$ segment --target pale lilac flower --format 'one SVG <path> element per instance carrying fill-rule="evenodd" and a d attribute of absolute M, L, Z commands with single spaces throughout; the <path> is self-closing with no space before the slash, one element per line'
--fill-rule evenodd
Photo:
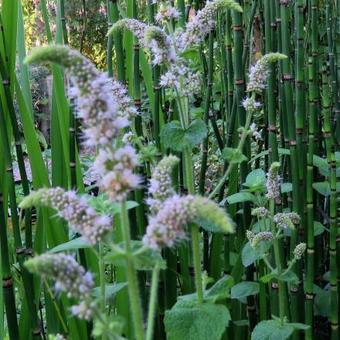
<path fill-rule="evenodd" d="M 201 89 L 201 77 L 199 73 L 192 71 L 192 69 L 185 65 L 183 61 L 179 60 L 176 64 L 172 64 L 167 72 L 161 76 L 160 81 L 160 85 L 163 87 L 167 87 L 174 90 L 179 91 L 181 95 L 190 97 L 191 99 L 193 95 L 200 93 Z"/>
<path fill-rule="evenodd" d="M 84 135 L 85 143 L 99 148 L 99 154 L 93 168 L 100 178 L 100 185 L 112 200 L 121 200 L 125 198 L 129 191 L 133 189 L 138 185 L 139 179 L 133 172 L 133 168 L 137 165 L 136 156 L 133 149 L 129 146 L 117 146 L 116 139 L 121 136 L 123 128 L 128 127 L 130 119 L 138 113 L 131 100 L 127 95 L 127 91 L 122 84 L 116 81 L 112 81 L 107 75 L 98 71 L 93 64 L 79 53 L 64 46 L 57 45 L 41 48 L 34 50 L 31 56 L 27 58 L 26 62 L 47 61 L 57 63 L 65 67 L 69 72 L 73 85 L 71 92 L 77 99 L 79 115 L 83 120 L 85 126 Z M 137 35 L 144 35 L 144 25 L 135 20 L 123 22 L 130 25 Z"/>
<path fill-rule="evenodd" d="M 268 53 L 259 59 L 256 64 L 251 66 L 249 72 L 249 80 L 247 86 L 247 91 L 249 92 L 253 91 L 254 92 L 261 93 L 267 86 L 267 79 L 269 75 L 270 71 L 270 64 L 279 60 L 287 58 L 285 55 L 278 53 Z"/>
<path fill-rule="evenodd" d="M 155 19 L 158 23 L 162 23 L 162 24 L 172 21 L 170 20 L 175 20 L 179 18 L 180 16 L 180 12 L 174 7 L 166 5 L 161 5 L 155 17 Z"/>
<path fill-rule="evenodd" d="M 252 135 L 255 139 L 257 141 L 262 140 L 262 136 L 260 132 L 258 130 L 256 123 L 253 122 L 250 126 L 250 131 Z"/>
<path fill-rule="evenodd" d="M 239 11 L 237 12 L 242 12 L 242 9 L 238 3 L 232 0 L 214 0 L 216 1 L 207 2 L 204 8 L 197 12 L 196 16 L 192 17 L 190 21 L 186 24 L 186 28 L 181 36 L 181 40 L 179 44 L 182 48 L 184 50 L 203 41 L 206 35 L 213 30 L 216 24 L 216 15 L 219 10 L 229 9 Z"/>
<path fill-rule="evenodd" d="M 264 231 L 256 234 L 251 238 L 250 242 L 252 247 L 256 248 L 260 242 L 265 241 L 271 241 L 273 240 L 273 236 L 272 232 Z"/>
<path fill-rule="evenodd" d="M 300 216 L 294 212 L 290 212 L 288 213 L 276 213 L 278 214 L 274 215 L 273 220 L 277 227 L 281 229 L 294 229 L 294 224 L 299 224 L 300 222 Z"/>
<path fill-rule="evenodd" d="M 251 213 L 253 216 L 265 218 L 265 217 L 269 216 L 270 212 L 269 214 L 268 208 L 267 210 L 265 207 L 260 207 L 253 209 Z"/>
<path fill-rule="evenodd" d="M 143 241 L 145 245 L 151 248 L 158 249 L 164 247 L 173 247 L 176 243 L 186 239 L 186 233 L 185 228 L 188 223 L 199 221 L 200 224 L 204 220 L 210 227 L 213 226 L 215 231 L 229 233 L 234 231 L 234 223 L 225 212 L 214 202 L 204 197 L 189 195 L 181 197 L 177 195 L 174 195 L 164 201 L 160 208 L 155 216 L 150 217 L 149 221 Z"/>
<path fill-rule="evenodd" d="M 149 187 L 148 193 L 150 197 L 147 199 L 147 203 L 150 207 L 150 209 L 153 214 L 157 212 L 161 206 L 162 202 L 166 199 L 175 194 L 175 192 L 172 186 L 172 181 L 171 174 L 174 167 L 178 164 L 179 160 L 177 157 L 170 155 L 171 156 L 164 157 L 157 165 L 152 174 Z"/>
<path fill-rule="evenodd" d="M 108 34 L 112 34 L 117 31 L 124 29 L 130 30 L 137 38 L 142 47 L 150 50 L 153 58 L 153 64 L 161 64 L 174 62 L 176 59 L 176 54 L 170 38 L 162 28 L 155 26 L 147 25 L 135 19 L 121 19 L 114 24 L 109 31 Z"/>
<path fill-rule="evenodd" d="M 115 149 L 100 149 L 93 165 L 94 171 L 99 175 L 99 179 L 98 183 L 101 189 L 113 200 L 121 201 L 125 199 L 128 193 L 128 192 L 139 186 L 140 181 L 140 177 L 132 171 L 138 164 L 138 158 L 134 148 L 128 144 L 122 147 Z"/>
<path fill-rule="evenodd" d="M 157 214 L 156 216 L 150 218 L 146 233 L 143 239 L 144 244 L 154 249 L 157 249 L 161 247 L 173 247 L 175 243 L 186 239 L 185 227 L 189 220 L 192 220 L 196 215 L 196 210 L 192 203 L 194 200 L 194 196 L 186 196 L 182 197 L 175 195 L 163 202 L 162 209 Z"/>
<path fill-rule="evenodd" d="M 246 97 L 242 102 L 242 106 L 244 107 L 247 112 L 254 113 L 258 111 L 261 108 L 262 104 L 254 99 L 253 97 Z"/>
<path fill-rule="evenodd" d="M 295 248 L 293 252 L 294 257 L 296 260 L 300 260 L 303 256 L 305 252 L 307 247 L 306 244 L 307 243 L 299 243 Z"/>
<path fill-rule="evenodd" d="M 58 254 L 44 254 L 33 258 L 25 262 L 25 264 L 29 271 L 38 274 L 44 278 L 50 278 L 55 280 L 55 287 L 56 291 L 65 292 L 69 298 L 73 298 L 79 300 L 80 304 L 72 307 L 71 312 L 81 319 L 90 320 L 92 316 L 94 304 L 91 301 L 91 292 L 94 287 L 94 281 L 91 273 L 85 271 L 83 267 L 77 263 L 73 256 L 60 253 Z"/>
<path fill-rule="evenodd" d="M 280 185 L 281 179 L 278 173 L 279 171 L 280 165 L 278 162 L 274 162 L 271 166 L 267 174 L 267 178 L 266 183 L 267 192 L 266 197 L 270 199 L 272 199 L 276 202 L 280 202 Z"/>
<path fill-rule="evenodd" d="M 78 197 L 74 191 L 67 191 L 56 186 L 55 188 L 43 189 L 33 192 L 22 201 L 21 206 L 23 208 L 35 205 L 41 205 L 49 207 L 56 210 L 59 216 L 67 221 L 72 229 L 76 232 L 80 233 L 86 241 L 92 244 L 98 243 L 112 228 L 112 221 L 109 216 L 97 214 L 93 208 L 89 206 L 85 198 L 83 197 Z"/>

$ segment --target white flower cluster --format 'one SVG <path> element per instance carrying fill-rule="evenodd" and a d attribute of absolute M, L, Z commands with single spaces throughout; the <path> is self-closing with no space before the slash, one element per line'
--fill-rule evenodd
<path fill-rule="evenodd" d="M 277 162 L 273 162 L 267 174 L 267 178 L 266 183 L 267 192 L 266 197 L 270 199 L 272 199 L 276 202 L 280 202 L 280 187 L 281 179 L 278 173 L 280 167 L 280 163 Z"/>
<path fill-rule="evenodd" d="M 95 163 L 96 165 L 101 164 L 99 173 L 95 166 L 93 171 L 97 172 L 99 179 L 99 185 L 108 195 L 113 200 L 120 200 L 125 198 L 129 191 L 135 188 L 138 183 L 138 177 L 132 173 L 131 161 L 128 168 L 124 168 L 124 163 L 120 161 L 120 155 L 125 154 L 132 159 L 136 159 L 134 150 L 125 146 L 118 146 L 114 141 L 121 135 L 122 129 L 129 125 L 129 119 L 138 112 L 129 99 L 123 86 L 117 82 L 113 82 L 106 74 L 98 71 L 92 63 L 78 52 L 70 49 L 65 46 L 53 45 L 45 47 L 38 48 L 33 51 L 30 57 L 27 58 L 26 62 L 37 62 L 47 61 L 56 63 L 65 67 L 69 72 L 73 87 L 71 93 L 77 98 L 78 110 L 78 115 L 82 119 L 85 126 L 84 134 L 86 143 L 92 146 L 97 146 L 100 150 L 99 159 Z M 105 158 L 105 162 L 101 161 Z"/>
<path fill-rule="evenodd" d="M 162 3 L 159 8 L 157 13 L 155 17 L 156 22 L 163 24 L 165 24 L 171 21 L 172 20 L 177 20 L 180 16 L 180 12 L 174 7 L 167 4 L 164 4 Z"/>
<path fill-rule="evenodd" d="M 213 0 L 215 1 L 208 2 L 203 9 L 198 11 L 196 15 L 187 23 L 185 30 L 180 37 L 179 46 L 181 50 L 185 50 L 193 45 L 198 44 L 203 41 L 206 35 L 213 30 L 216 24 L 216 15 L 219 10 L 227 9 L 235 10 L 241 12 L 243 11 L 239 4 L 232 0 Z"/>
<path fill-rule="evenodd" d="M 171 43 L 170 37 L 166 34 L 164 30 L 157 26 L 146 25 L 146 24 L 135 19 L 122 19 L 115 23 L 110 29 L 108 34 L 112 34 L 119 30 L 125 29 L 131 31 L 137 38 L 142 47 L 150 50 L 153 57 L 153 64 L 162 64 L 171 62 L 175 61 L 176 57 L 176 53 Z"/>
<path fill-rule="evenodd" d="M 55 280 L 55 287 L 56 291 L 65 292 L 69 298 L 74 298 L 79 300 L 81 304 L 72 306 L 71 309 L 72 314 L 81 319 L 90 320 L 93 314 L 94 303 L 91 300 L 91 292 L 94 287 L 94 281 L 91 272 L 85 272 L 85 269 L 77 263 L 75 259 L 70 255 L 60 254 L 44 254 L 29 260 L 25 263 L 26 267 L 32 272 L 40 275 L 45 278 L 51 278 Z"/>
<path fill-rule="evenodd" d="M 242 105 L 247 112 L 255 113 L 256 112 L 261 108 L 262 104 L 254 99 L 253 97 L 248 97 L 244 99 L 243 98 Z"/>
<path fill-rule="evenodd" d="M 250 67 L 248 84 L 247 85 L 247 91 L 250 92 L 260 93 L 266 88 L 267 84 L 267 79 L 269 75 L 270 71 L 270 64 L 279 60 L 285 59 L 286 57 L 285 55 L 278 53 L 268 53 L 259 59 L 256 64 Z"/>
<path fill-rule="evenodd" d="M 201 77 L 199 72 L 195 72 L 187 66 L 181 61 L 179 61 L 175 64 L 172 64 L 167 72 L 163 74 L 160 78 L 160 86 L 169 88 L 178 91 L 181 95 L 190 97 L 191 99 L 193 95 L 200 93 L 201 89 Z"/>
<path fill-rule="evenodd" d="M 265 241 L 271 241 L 273 240 L 273 236 L 272 232 L 265 231 L 259 232 L 255 234 L 251 231 L 249 229 L 246 233 L 246 236 L 250 243 L 253 248 L 256 248 L 259 244 L 260 242 Z"/>
<path fill-rule="evenodd" d="M 66 220 L 73 230 L 81 234 L 86 241 L 92 244 L 98 243 L 106 233 L 110 231 L 112 227 L 112 222 L 109 216 L 102 215 L 98 215 L 92 207 L 90 207 L 84 197 L 78 197 L 74 191 L 67 191 L 58 187 L 38 190 L 34 195 L 39 196 L 39 203 L 57 210 L 59 216 Z"/>
<path fill-rule="evenodd" d="M 146 233 L 143 238 L 143 241 L 145 245 L 151 248 L 156 249 L 164 247 L 173 247 L 176 242 L 186 239 L 185 227 L 187 223 L 195 217 L 197 213 L 194 203 L 194 196 L 189 195 L 181 197 L 177 195 L 174 195 L 166 200 L 156 215 L 150 218 Z"/>
<path fill-rule="evenodd" d="M 296 225 L 300 223 L 300 217 L 297 213 L 293 212 L 290 212 L 286 213 L 278 213 L 273 217 L 273 221 L 279 229 L 294 229 L 294 225 Z"/>
<path fill-rule="evenodd" d="M 306 243 L 299 243 L 295 248 L 293 252 L 294 257 L 296 260 L 300 260 L 303 256 L 305 252 L 307 247 Z"/>
<path fill-rule="evenodd" d="M 169 155 L 171 156 L 164 157 L 157 165 L 152 174 L 148 191 L 149 196 L 147 200 L 147 203 L 149 206 L 152 214 L 156 214 L 160 210 L 162 203 L 169 197 L 175 195 L 175 191 L 172 187 L 172 182 L 171 173 L 174 167 L 178 164 L 179 160 L 176 156 Z"/>
<path fill-rule="evenodd" d="M 121 147 L 100 149 L 93 165 L 93 168 L 99 176 L 99 184 L 102 190 L 106 192 L 109 197 L 114 201 L 120 201 L 125 199 L 129 191 L 139 185 L 140 179 L 133 171 L 138 164 L 138 159 L 134 148 L 129 145 L 126 145 Z"/>

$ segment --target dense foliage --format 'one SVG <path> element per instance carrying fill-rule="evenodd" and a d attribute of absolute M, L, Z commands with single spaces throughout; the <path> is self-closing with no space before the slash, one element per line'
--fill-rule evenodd
<path fill-rule="evenodd" d="M 340 103 L 340 5 L 335 0 L 215 0 L 211 1 L 77 0 L 2 0 L 0 8 L 0 274 L 3 284 L 0 294 L 0 339 L 110 340 L 129 339 L 209 340 L 230 339 L 339 339 L 339 249 Z"/>

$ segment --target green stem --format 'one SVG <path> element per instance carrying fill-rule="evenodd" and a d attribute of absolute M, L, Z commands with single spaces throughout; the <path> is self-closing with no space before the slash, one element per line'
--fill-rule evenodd
<path fill-rule="evenodd" d="M 125 200 L 121 204 L 121 225 L 123 238 L 125 246 L 126 262 L 126 271 L 128 286 L 129 297 L 134 328 L 135 336 L 137 340 L 144 340 L 144 335 L 143 324 L 142 309 L 139 292 L 138 282 L 137 275 L 133 260 L 131 247 L 130 242 L 131 241 L 129 220 Z"/>
<path fill-rule="evenodd" d="M 152 275 L 151 285 L 151 289 L 149 301 L 148 318 L 146 336 L 146 340 L 152 340 L 153 338 L 154 323 L 156 307 L 159 277 L 159 273 L 160 269 L 159 269 L 158 265 L 156 265 L 153 270 Z"/>

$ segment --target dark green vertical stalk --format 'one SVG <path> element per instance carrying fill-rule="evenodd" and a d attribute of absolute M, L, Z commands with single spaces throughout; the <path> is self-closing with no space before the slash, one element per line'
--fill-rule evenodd
<path fill-rule="evenodd" d="M 206 82 L 205 94 L 204 103 L 204 121 L 208 129 L 209 126 L 210 102 L 212 93 L 213 79 L 213 69 L 214 65 L 213 61 L 214 53 L 214 33 L 210 31 L 209 35 L 208 56 L 208 72 Z M 200 174 L 199 183 L 199 192 L 203 197 L 205 190 L 205 182 L 207 166 L 208 155 L 209 141 L 209 132 L 202 143 L 202 153 Z M 208 232 L 204 231 L 203 233 L 204 245 L 203 259 L 204 269 L 206 270 L 208 269 L 209 245 L 209 237 Z"/>
<path fill-rule="evenodd" d="M 38 319 L 37 308 L 34 299 L 34 291 L 30 285 L 32 284 L 32 276 L 28 274 L 23 266 L 25 251 L 22 245 L 19 223 L 18 209 L 17 209 L 15 185 L 12 164 L 12 159 L 10 151 L 11 150 L 8 138 L 8 133 L 6 128 L 7 124 L 4 115 L 4 110 L 3 105 L 0 100 L 0 132 L 6 170 L 8 183 L 11 218 L 13 229 L 14 243 L 16 254 L 16 256 L 23 274 L 22 275 L 25 297 L 30 310 L 31 329 L 32 335 L 38 339 L 40 338 L 40 328 Z M 3 273 L 3 279 L 12 276 L 7 273 Z M 2 228 L 6 229 L 6 223 L 4 223 Z M 12 284 L 11 282 L 7 284 Z M 3 246 L 7 245 L 0 245 Z"/>
<path fill-rule="evenodd" d="M 277 133 L 276 111 L 275 90 L 274 86 L 275 84 L 275 73 L 274 75 L 275 66 L 270 64 L 270 74 L 268 78 L 268 86 L 266 92 L 267 113 L 268 117 L 267 119 L 268 125 L 269 141 L 268 139 L 269 158 L 269 162 L 271 163 L 279 160 L 278 156 Z M 272 41 L 272 37 L 273 33 L 271 26 L 273 21 L 271 14 L 271 0 L 264 0 L 264 15 L 265 37 L 265 52 L 267 53 L 274 52 Z"/>
<path fill-rule="evenodd" d="M 108 37 L 107 46 L 107 67 L 109 76 L 113 77 L 112 52 L 112 44 L 114 44 L 115 49 L 115 53 L 117 72 L 117 79 L 122 82 L 125 82 L 125 70 L 124 55 L 122 39 L 122 34 L 119 30 Z M 107 0 L 107 6 L 108 24 L 110 28 L 119 18 L 119 12 L 117 2 L 117 0 Z"/>
<path fill-rule="evenodd" d="M 331 125 L 331 108 L 330 89 L 327 71 L 324 67 L 322 78 L 322 96 L 323 136 L 325 143 L 326 155 L 330 173 L 329 178 L 330 191 L 329 208 L 329 226 L 330 230 L 329 243 L 330 271 L 330 282 L 331 306 L 329 320 L 331 324 L 331 339 L 335 340 L 339 338 L 339 330 L 338 320 L 339 316 L 338 301 L 337 264 L 337 202 L 336 179 L 336 161 L 334 151 L 334 142 Z"/>
<path fill-rule="evenodd" d="M 313 156 L 315 148 L 316 115 L 317 111 L 316 107 L 317 103 L 316 88 L 316 83 L 313 64 L 313 57 L 309 57 L 308 74 L 309 86 L 308 90 L 309 108 L 308 131 L 308 143 L 307 166 L 306 189 L 307 224 L 307 264 L 305 290 L 305 308 L 306 312 L 305 317 L 305 323 L 311 327 L 305 332 L 306 339 L 313 339 L 313 329 L 314 321 L 313 323 L 314 315 L 313 311 L 314 303 L 313 289 L 314 279 L 314 233 L 314 213 L 313 182 Z"/>
<path fill-rule="evenodd" d="M 2 275 L 2 282 L 4 301 L 5 306 L 7 323 L 9 335 L 10 340 L 15 340 L 19 339 L 19 334 L 17 318 L 16 311 L 16 304 L 15 300 L 13 282 L 10 265 L 8 243 L 7 226 L 4 213 L 4 198 L 2 193 L 0 190 L 0 235 L 1 253 Z M 2 185 L 5 183 L 1 183 Z"/>
<path fill-rule="evenodd" d="M 293 99 L 293 92 L 292 85 L 293 77 L 291 69 L 291 62 L 290 58 L 291 54 L 290 43 L 290 34 L 289 25 L 290 11 L 289 4 L 285 1 L 280 1 L 281 34 L 282 53 L 288 56 L 288 58 L 282 61 L 282 70 L 283 88 L 285 105 L 285 109 L 282 113 L 287 119 L 287 123 L 290 154 L 290 171 L 292 180 L 293 192 L 293 202 L 292 209 L 302 217 L 300 188 L 299 173 L 299 169 L 298 167 L 299 163 L 296 145 L 296 135 Z M 299 303 L 298 299 L 299 295 L 299 287 L 295 285 L 291 285 L 290 289 L 291 295 L 291 316 L 293 322 L 297 322 L 303 316 L 299 312 Z M 295 248 L 297 241 L 297 231 L 293 230 L 291 238 L 290 245 L 291 252 Z"/>

